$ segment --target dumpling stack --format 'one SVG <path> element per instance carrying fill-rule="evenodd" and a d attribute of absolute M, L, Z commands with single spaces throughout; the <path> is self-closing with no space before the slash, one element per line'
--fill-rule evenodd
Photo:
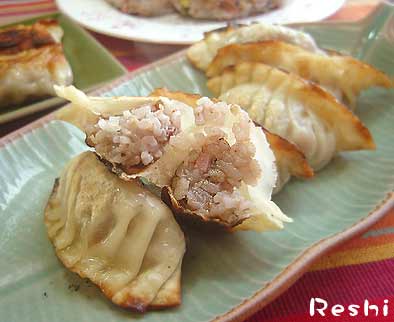
<path fill-rule="evenodd" d="M 90 97 L 73 87 L 56 87 L 57 94 L 73 103 L 60 117 L 79 126 L 86 134 L 86 143 L 93 148 L 100 159 L 111 171 L 127 182 L 141 177 L 162 189 L 166 200 L 172 209 L 189 217 L 207 222 L 216 223 L 231 229 L 247 229 L 259 231 L 282 228 L 282 222 L 289 220 L 270 199 L 273 189 L 287 181 L 291 175 L 303 177 L 310 177 L 314 174 L 303 157 L 294 146 L 254 125 L 247 113 L 235 105 L 212 101 L 208 98 L 163 90 L 158 90 L 149 97 L 121 97 L 111 98 Z M 284 172 L 278 175 L 278 169 Z M 290 156 L 293 162 L 288 162 Z"/>
<path fill-rule="evenodd" d="M 195 95 L 158 89 L 148 97 L 90 97 L 71 86 L 67 87 L 55 87 L 57 94 L 72 102 L 58 114 L 58 118 L 76 125 L 85 132 L 87 145 L 95 152 L 85 152 L 70 161 L 55 184 L 45 211 L 45 223 L 58 257 L 67 268 L 98 285 L 105 295 L 117 305 L 138 311 L 178 305 L 181 301 L 180 288 L 181 264 L 185 249 L 184 236 L 173 215 L 182 222 L 189 221 L 216 226 L 232 231 L 239 230 L 264 231 L 282 229 L 284 224 L 291 221 L 271 199 L 273 191 L 287 182 L 291 176 L 308 178 L 314 175 L 303 155 L 291 143 L 255 125 L 246 112 L 238 106 Z M 161 192 L 161 199 L 147 190 L 141 182 L 157 186 Z"/>
<path fill-rule="evenodd" d="M 360 120 L 351 110 L 355 110 L 356 100 L 361 91 L 376 86 L 388 88 L 393 86 L 392 81 L 383 73 L 366 64 L 351 57 L 320 49 L 310 35 L 287 27 L 258 24 L 211 32 L 200 42 L 189 48 L 187 55 L 192 64 L 205 72 L 209 79 L 207 85 L 215 97 L 228 103 L 237 104 L 247 111 L 253 121 L 296 145 L 302 152 L 314 170 L 321 170 L 338 152 L 370 149 L 374 149 L 375 145 L 370 133 Z"/>

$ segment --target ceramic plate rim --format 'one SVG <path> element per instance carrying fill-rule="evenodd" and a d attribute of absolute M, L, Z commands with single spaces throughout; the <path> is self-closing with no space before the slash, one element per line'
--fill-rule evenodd
<path fill-rule="evenodd" d="M 394 192 L 389 192 L 376 206 L 371 212 L 348 228 L 336 234 L 320 240 L 307 248 L 287 266 L 271 281 L 267 285 L 263 286 L 253 295 L 237 305 L 222 315 L 215 317 L 214 321 L 226 322 L 229 321 L 241 321 L 259 310 L 279 296 L 291 286 L 302 274 L 306 272 L 311 265 L 324 254 L 339 244 L 344 242 L 364 232 L 379 220 L 392 208 L 394 208 Z M 136 70 L 128 73 L 98 89 L 93 91 L 91 94 L 99 94 L 110 90 L 128 80 L 135 78 L 136 76 L 149 70 L 169 63 L 186 55 L 186 49 L 178 52 Z M 57 110 L 9 134 L 4 137 L 0 138 L 0 148 L 10 143 L 14 140 L 21 137 L 35 129 L 40 127 L 49 122 L 56 119 Z"/>
<path fill-rule="evenodd" d="M 77 19 L 71 15 L 62 7 L 61 0 L 55 0 L 56 5 L 61 13 L 76 23 L 90 30 L 101 34 L 126 40 L 136 41 L 148 43 L 158 44 L 179 45 L 189 45 L 193 42 L 186 40 L 184 41 L 180 40 L 160 40 L 152 39 L 148 37 L 141 37 L 137 35 L 131 36 L 127 36 L 121 35 L 115 32 L 107 31 L 102 28 L 98 28 Z M 327 13 L 321 15 L 320 19 L 308 22 L 297 22 L 294 24 L 307 24 L 317 22 L 321 20 L 325 19 L 336 13 L 344 4 L 346 0 L 337 0 L 337 10 Z M 258 17 L 259 15 L 255 16 Z"/>

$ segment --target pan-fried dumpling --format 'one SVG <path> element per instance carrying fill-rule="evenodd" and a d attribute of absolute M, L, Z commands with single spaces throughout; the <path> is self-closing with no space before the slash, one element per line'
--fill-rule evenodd
<path fill-rule="evenodd" d="M 44 19 L 37 22 L 32 25 L 18 25 L 0 30 L 0 108 L 16 105 L 31 100 L 54 95 L 53 84 L 68 85 L 72 83 L 73 79 L 73 74 L 70 66 L 64 54 L 61 42 L 63 31 L 59 23 L 55 20 Z"/>
<path fill-rule="evenodd" d="M 293 176 L 301 178 L 311 178 L 314 174 L 303 153 L 293 144 L 281 137 L 268 131 L 267 129 L 263 128 L 264 133 L 272 151 L 275 156 L 278 175 L 273 194 L 278 193 L 290 179 Z M 195 108 L 197 107 L 197 103 L 201 97 L 199 94 L 192 94 L 176 91 L 170 91 L 164 88 L 158 88 L 149 95 L 154 96 L 164 96 L 184 103 Z"/>
<path fill-rule="evenodd" d="M 192 108 L 183 103 L 163 97 L 90 97 L 73 87 L 56 87 L 55 89 L 58 95 L 71 101 L 72 105 L 60 114 L 60 119 L 68 121 L 80 127 L 86 134 L 86 142 L 89 146 L 93 147 L 102 160 L 106 162 L 113 171 L 126 178 L 134 178 L 138 176 L 143 176 L 144 171 L 155 164 L 156 160 L 160 158 L 166 146 L 172 137 L 194 125 L 194 114 Z"/>
<path fill-rule="evenodd" d="M 319 170 L 330 161 L 336 152 L 376 148 L 368 130 L 354 114 L 336 100 L 333 96 L 322 90 L 317 86 L 304 80 L 297 76 L 263 64 L 246 62 L 226 69 L 221 76 L 215 77 L 208 81 L 208 86 L 214 94 L 224 101 L 242 106 L 249 114 L 252 119 L 272 132 L 285 138 L 298 146 L 305 155 L 308 161 L 315 170 Z"/>
<path fill-rule="evenodd" d="M 193 45 L 188 49 L 187 54 L 190 61 L 198 68 L 205 71 L 216 55 L 219 49 L 230 44 L 239 43 L 245 43 L 276 39 L 291 43 L 302 47 L 313 52 L 322 52 L 317 46 L 314 40 L 310 35 L 300 31 L 283 26 L 259 23 L 243 26 L 232 26 L 216 30 L 206 33 L 203 40 Z"/>
<path fill-rule="evenodd" d="M 88 278 L 99 287 L 108 298 L 122 307 L 143 311 L 150 307 L 166 307 L 180 304 L 180 277 L 182 260 L 185 250 L 185 242 L 183 234 L 171 212 L 162 201 L 141 186 L 137 181 L 124 182 L 105 168 L 92 152 L 85 152 L 70 161 L 56 182 L 45 211 L 45 222 L 49 237 L 55 248 L 57 256 L 67 268 L 83 277 Z"/>
<path fill-rule="evenodd" d="M 227 46 L 219 50 L 216 56 L 206 71 L 208 77 L 219 76 L 226 67 L 235 65 L 242 62 L 257 62 L 262 63 L 294 73 L 308 80 L 313 81 L 332 93 L 350 107 L 354 110 L 357 97 L 362 91 L 374 86 L 384 87 L 388 88 L 393 86 L 392 82 L 385 74 L 366 64 L 349 56 L 343 56 L 336 53 L 331 53 L 327 55 L 311 52 L 300 47 L 283 42 L 274 40 L 248 44 L 235 44 Z"/>

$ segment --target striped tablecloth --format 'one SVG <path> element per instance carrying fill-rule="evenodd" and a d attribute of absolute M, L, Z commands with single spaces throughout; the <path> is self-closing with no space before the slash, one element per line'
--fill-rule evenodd
<path fill-rule="evenodd" d="M 339 247 L 319 260 L 307 273 L 286 292 L 276 300 L 252 317 L 248 321 L 286 322 L 353 321 L 394 321 L 394 209 L 387 216 L 363 235 Z M 178 50 L 180 46 L 156 45 L 151 45 L 120 40 L 100 35 L 93 34 L 102 43 L 131 71 L 145 64 Z M 20 0 L 18 1 L 0 1 L 0 24 L 11 22 L 33 16 L 56 12 L 56 8 L 52 0 L 29 1 Z M 347 306 L 351 304 L 363 305 L 366 298 L 370 303 L 379 305 L 379 316 L 374 318 L 372 310 L 366 318 L 362 310 L 356 317 L 349 316 L 350 312 L 346 311 L 341 317 L 335 317 L 329 312 L 326 317 L 311 317 L 309 313 L 310 298 L 318 298 L 326 300 L 330 306 L 339 304 Z M 356 20 L 362 18 L 371 11 L 376 4 L 376 1 L 364 0 L 348 1 L 345 6 L 328 20 Z M 388 305 L 389 310 L 388 317 L 383 317 L 382 308 L 385 299 L 393 301 L 392 308 Z"/>

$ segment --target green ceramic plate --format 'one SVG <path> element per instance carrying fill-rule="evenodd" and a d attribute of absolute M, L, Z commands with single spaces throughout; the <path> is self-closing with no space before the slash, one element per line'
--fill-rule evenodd
<path fill-rule="evenodd" d="M 64 35 L 63 42 L 65 54 L 72 68 L 74 76 L 74 84 L 78 87 L 87 90 L 95 88 L 126 73 L 126 69 L 100 44 L 86 31 L 64 16 L 57 14 L 53 14 L 19 22 L 17 24 L 30 24 L 42 18 L 57 18 L 64 31 Z M 4 109 L 0 110 L 0 124 L 24 116 L 64 103 L 60 98 L 49 98 L 31 104 Z"/>
<path fill-rule="evenodd" d="M 365 230 L 380 218 L 393 205 L 394 171 L 394 92 L 376 89 L 364 93 L 358 102 L 358 114 L 370 129 L 377 143 L 377 152 L 342 153 L 311 182 L 292 181 L 275 199 L 281 208 L 295 220 L 282 231 L 263 234 L 244 232 L 233 234 L 205 234 L 192 231 L 187 231 L 190 241 L 183 267 L 183 304 L 179 308 L 145 314 L 142 319 L 153 322 L 176 321 L 240 320 L 272 300 L 293 283 L 307 268 L 312 261 L 333 246 Z M 55 178 L 68 160 L 85 149 L 82 133 L 70 125 L 57 121 L 51 121 L 53 114 L 0 141 L 0 170 L 0 320 L 9 322 L 38 321 L 129 321 L 139 316 L 116 307 L 103 297 L 97 289 L 69 272 L 59 263 L 47 238 L 43 222 L 43 209 Z M 363 22 L 355 24 L 314 24 L 301 27 L 313 34 L 322 46 L 351 53 L 393 75 L 394 71 L 394 9 L 388 6 L 381 6 L 375 14 Z M 128 75 L 99 91 L 106 95 L 145 95 L 158 86 L 207 94 L 203 75 L 193 69 L 184 58 L 183 52 Z"/>

